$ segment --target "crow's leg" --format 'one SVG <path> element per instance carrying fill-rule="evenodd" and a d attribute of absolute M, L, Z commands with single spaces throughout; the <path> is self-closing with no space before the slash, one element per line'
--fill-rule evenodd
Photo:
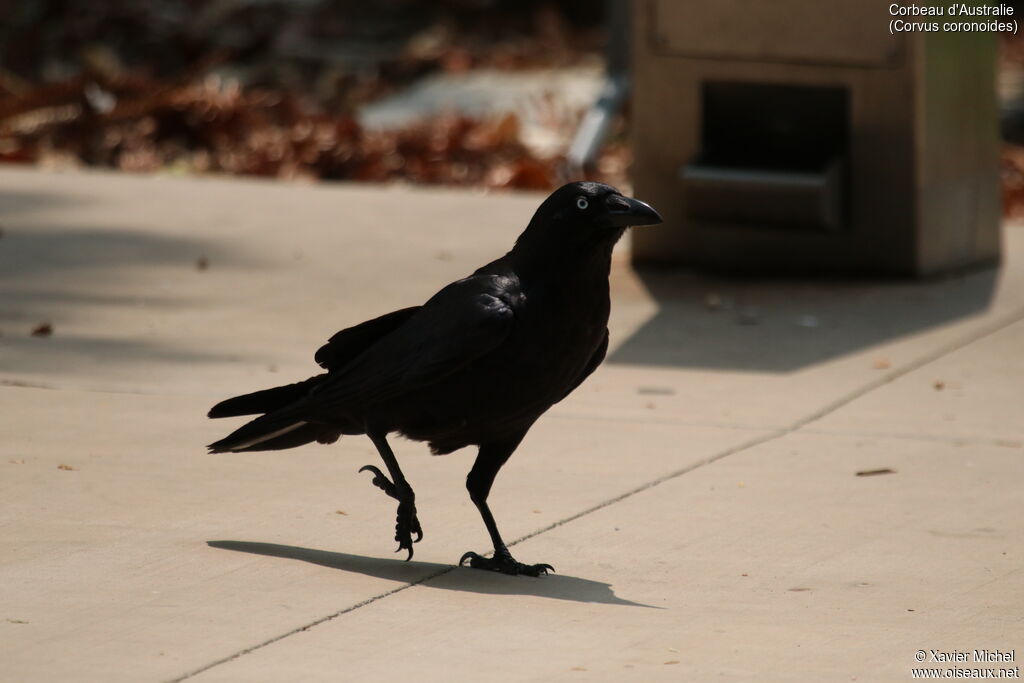
<path fill-rule="evenodd" d="M 359 469 L 359 473 L 368 470 L 375 474 L 372 483 L 398 502 L 395 539 L 399 544 L 398 552 L 404 549 L 408 550 L 407 560 L 413 556 L 413 532 L 417 535 L 415 542 L 422 540 L 423 533 L 416 514 L 414 491 L 406 480 L 390 447 L 386 440 L 386 433 L 367 434 L 377 449 L 391 476 L 390 481 L 380 469 L 372 465 L 366 465 Z"/>
<path fill-rule="evenodd" d="M 460 566 L 468 561 L 471 567 L 515 575 L 538 576 L 554 570 L 549 564 L 525 565 L 515 560 L 511 555 L 500 535 L 496 523 L 487 503 L 487 499 L 497 473 L 518 445 L 525 433 L 514 439 L 503 443 L 481 445 L 477 458 L 472 469 L 467 478 L 467 488 L 471 498 L 477 507 L 486 526 L 494 546 L 494 556 L 490 559 L 473 552 L 466 552 L 460 560 Z"/>

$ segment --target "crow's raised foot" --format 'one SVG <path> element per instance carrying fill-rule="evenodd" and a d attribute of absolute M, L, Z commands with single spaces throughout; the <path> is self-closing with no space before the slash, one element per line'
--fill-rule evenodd
<path fill-rule="evenodd" d="M 367 465 L 360 468 L 359 473 L 368 470 L 375 474 L 372 483 L 383 491 L 390 497 L 399 501 L 396 518 L 396 527 L 395 540 L 400 544 L 395 552 L 408 551 L 407 561 L 413 557 L 413 543 L 421 541 L 423 537 L 423 532 L 417 516 L 414 502 L 415 498 L 413 491 L 407 484 L 395 485 L 378 467 Z M 412 534 L 416 534 L 416 539 L 412 539 Z"/>
<path fill-rule="evenodd" d="M 460 560 L 459 565 L 464 566 L 468 559 L 470 568 L 482 569 L 511 575 L 520 575 L 536 577 L 555 571 L 551 565 L 545 564 L 526 565 L 515 560 L 507 550 L 503 553 L 498 553 L 492 558 L 484 557 L 474 552 L 466 552 Z"/>
<path fill-rule="evenodd" d="M 412 491 L 406 487 L 407 492 L 400 491 L 396 485 L 378 468 L 372 465 L 365 465 L 359 469 L 359 473 L 366 471 L 371 471 L 374 475 L 371 483 L 382 490 L 390 497 L 401 502 L 404 499 L 412 497 Z"/>

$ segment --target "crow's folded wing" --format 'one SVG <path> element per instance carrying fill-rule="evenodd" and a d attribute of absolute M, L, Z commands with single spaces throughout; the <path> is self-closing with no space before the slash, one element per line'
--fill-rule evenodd
<path fill-rule="evenodd" d="M 495 349 L 505 341 L 514 323 L 515 309 L 521 299 L 517 279 L 508 276 L 474 275 L 445 287 L 393 331 L 372 345 L 313 391 L 303 403 L 302 409 L 316 411 L 338 407 L 357 401 L 363 405 L 372 405 L 434 384 Z"/>
<path fill-rule="evenodd" d="M 415 306 L 398 310 L 340 331 L 332 336 L 315 354 L 314 359 L 322 367 L 330 371 L 338 371 L 373 345 L 408 321 L 421 307 Z"/>

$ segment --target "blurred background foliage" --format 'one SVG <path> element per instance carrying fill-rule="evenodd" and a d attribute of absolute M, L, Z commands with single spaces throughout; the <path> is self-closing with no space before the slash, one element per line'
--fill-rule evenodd
<path fill-rule="evenodd" d="M 548 189 L 564 180 L 564 152 L 585 108 L 578 98 L 564 102 L 559 87 L 537 88 L 529 117 L 516 107 L 502 111 L 425 110 L 400 126 L 375 126 L 361 113 L 430 79 L 487 73 L 491 89 L 501 89 L 503 73 L 560 72 L 598 88 L 606 38 L 604 3 L 588 0 L 221 0 L 0 0 L 0 162 L 31 163 L 50 167 L 93 166 L 138 172 L 223 173 L 295 179 L 386 181 Z M 1006 145 L 1002 159 L 1004 204 L 1008 215 L 1024 215 L 1024 50 L 1018 37 L 1004 37 L 1000 64 Z M 589 176 L 629 187 L 628 116 L 621 116 Z M 530 143 L 540 136 L 547 144 Z"/>
<path fill-rule="evenodd" d="M 0 160 L 53 166 L 86 165 L 140 172 L 221 173 L 293 178 L 415 182 L 546 189 L 560 182 L 562 154 L 584 108 L 558 102 L 558 92 L 546 93 L 548 111 L 529 123 L 547 127 L 557 143 L 540 149 L 525 142 L 523 115 L 517 112 L 428 111 L 399 127 L 368 125 L 360 111 L 427 79 L 487 72 L 501 88 L 501 74 L 563 71 L 594 80 L 600 72 L 605 38 L 602 3 L 582 0 L 381 0 L 372 3 L 338 0 L 18 0 L 0 3 Z M 595 168 L 596 177 L 624 182 L 629 162 L 624 119 Z"/>

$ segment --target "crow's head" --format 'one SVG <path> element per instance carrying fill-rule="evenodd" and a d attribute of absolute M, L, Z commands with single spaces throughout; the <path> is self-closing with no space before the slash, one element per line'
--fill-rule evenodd
<path fill-rule="evenodd" d="M 530 225 L 558 232 L 572 231 L 605 233 L 609 231 L 620 234 L 626 227 L 658 224 L 663 221 L 658 212 L 644 202 L 624 196 L 614 187 L 596 182 L 573 182 L 563 186 L 551 194 L 539 207 Z"/>
<path fill-rule="evenodd" d="M 517 240 L 515 250 L 520 255 L 535 259 L 545 254 L 552 256 L 575 254 L 601 254 L 610 256 L 612 248 L 627 227 L 658 224 L 663 221 L 658 212 L 644 202 L 624 196 L 612 186 L 594 182 L 572 182 L 554 191 L 538 208 L 526 229 Z"/>

